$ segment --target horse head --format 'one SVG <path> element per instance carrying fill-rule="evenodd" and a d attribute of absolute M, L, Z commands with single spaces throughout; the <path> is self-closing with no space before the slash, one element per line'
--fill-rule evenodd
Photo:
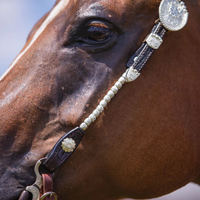
<path fill-rule="evenodd" d="M 61 136 L 80 125 L 96 107 L 108 91 L 125 71 L 127 62 L 150 32 L 155 22 L 158 18 L 158 8 L 161 1 L 153 0 L 149 1 L 143 0 L 134 1 L 128 0 L 83 0 L 58 0 L 53 9 L 42 18 L 34 27 L 29 35 L 25 46 L 2 77 L 0 87 L 0 147 L 1 151 L 0 172 L 0 194 L 2 200 L 15 200 L 27 185 L 33 184 L 35 177 L 33 168 L 36 162 L 47 154 Z M 60 167 L 54 182 L 55 190 L 60 199 L 85 199 L 89 200 L 131 198 L 153 198 L 169 193 L 192 181 L 198 181 L 200 162 L 200 123 L 200 92 L 198 92 L 200 71 L 199 67 L 200 41 L 198 35 L 200 30 L 199 23 L 200 16 L 199 11 L 200 3 L 196 0 L 192 1 L 186 0 L 185 2 L 191 14 L 187 26 L 179 32 L 167 33 L 163 44 L 150 60 L 137 80 L 124 86 L 106 107 L 98 119 L 87 129 L 84 137 L 74 154 Z"/>

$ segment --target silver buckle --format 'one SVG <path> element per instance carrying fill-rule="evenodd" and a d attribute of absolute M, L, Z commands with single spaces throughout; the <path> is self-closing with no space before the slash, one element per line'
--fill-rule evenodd
<path fill-rule="evenodd" d="M 55 200 L 59 199 L 58 198 L 57 194 L 54 192 L 48 192 L 44 194 L 43 194 L 40 199 L 40 200 L 44 200 L 46 197 L 50 197 L 50 199 L 53 195 L 54 199 Z"/>

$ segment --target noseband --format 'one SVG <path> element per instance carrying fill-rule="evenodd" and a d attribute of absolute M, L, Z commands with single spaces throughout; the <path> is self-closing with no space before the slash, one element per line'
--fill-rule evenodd
<path fill-rule="evenodd" d="M 53 191 L 53 180 L 52 176 L 57 170 L 72 154 L 78 146 L 81 141 L 88 126 L 97 119 L 107 105 L 118 91 L 120 89 L 121 89 L 124 83 L 133 81 L 139 76 L 141 71 L 154 52 L 154 51 L 158 49 L 162 43 L 164 35 L 169 31 L 177 31 L 181 29 L 186 25 L 188 18 L 188 13 L 185 4 L 180 0 L 162 0 L 159 7 L 159 18 L 156 22 L 151 32 L 144 41 L 140 47 L 135 53 L 129 60 L 127 64 L 128 68 L 104 97 L 95 110 L 84 121 L 80 126 L 67 133 L 63 136 L 61 138 L 46 156 L 45 158 L 41 159 L 36 163 L 35 168 L 36 179 L 35 183 L 31 186 L 27 186 L 20 196 L 19 200 L 28 200 L 30 192 L 32 195 L 32 200 L 57 200 L 57 195 Z M 47 173 L 40 173 L 39 170 L 40 167 L 49 172 Z M 43 185 L 44 194 L 40 198 L 40 191 Z"/>

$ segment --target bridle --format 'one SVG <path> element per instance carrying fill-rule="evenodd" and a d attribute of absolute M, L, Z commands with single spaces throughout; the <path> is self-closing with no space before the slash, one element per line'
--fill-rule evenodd
<path fill-rule="evenodd" d="M 163 38 L 167 31 L 177 31 L 181 29 L 186 25 L 188 18 L 188 13 L 185 4 L 180 0 L 162 0 L 159 7 L 159 18 L 156 22 L 151 32 L 144 41 L 140 47 L 135 53 L 129 60 L 127 64 L 128 69 L 126 70 L 114 85 L 108 92 L 103 99 L 92 113 L 84 121 L 80 126 L 72 130 L 64 135 L 60 139 L 47 155 L 36 163 L 35 168 L 36 179 L 35 183 L 31 186 L 27 186 L 20 196 L 19 200 L 28 200 L 30 192 L 32 195 L 32 200 L 55 200 L 59 197 L 53 192 L 53 175 L 62 164 L 71 156 L 78 146 L 82 139 L 86 130 L 91 123 L 94 122 L 103 111 L 104 109 L 118 91 L 127 82 L 132 82 L 139 76 L 141 71 L 156 49 L 158 49 L 163 42 Z M 40 167 L 44 168 L 49 173 L 40 173 L 39 170 Z M 43 185 L 44 194 L 40 198 L 40 191 Z"/>

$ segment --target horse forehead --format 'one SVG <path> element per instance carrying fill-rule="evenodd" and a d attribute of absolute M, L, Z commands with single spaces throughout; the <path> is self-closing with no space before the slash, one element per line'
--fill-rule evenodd
<path fill-rule="evenodd" d="M 161 0 L 99 0 L 101 1 L 96 1 L 98 2 L 102 5 L 103 5 L 108 8 L 114 10 L 112 9 L 116 10 L 120 10 L 119 11 L 123 9 L 132 9 L 139 6 L 143 7 L 143 8 L 147 6 L 150 7 L 148 6 L 157 5 L 159 4 Z"/>
<path fill-rule="evenodd" d="M 62 10 L 62 11 L 61 13 L 60 11 L 61 17 L 63 12 L 68 13 L 70 13 L 70 18 L 72 18 L 80 20 L 84 18 L 91 17 L 101 17 L 118 24 L 118 25 L 123 27 L 133 22 L 133 17 L 137 16 L 137 15 L 145 12 L 148 16 L 148 13 L 152 11 L 155 7 L 157 8 L 159 0 L 69 0 L 70 3 L 62 5 L 64 6 Z M 62 0 L 66 2 L 68 1 L 68 0 Z"/>
<path fill-rule="evenodd" d="M 90 9 L 96 9 L 97 11 L 97 12 L 101 10 L 106 10 L 110 12 L 113 12 L 119 16 L 126 15 L 130 15 L 132 12 L 134 15 L 134 11 L 136 11 L 136 9 L 140 8 L 140 10 L 146 9 L 147 7 L 151 9 L 153 7 L 158 4 L 159 4 L 160 1 L 158 0 L 80 0 L 60 0 L 64 2 L 68 2 L 72 5 L 78 5 L 77 9 L 87 10 Z M 65 6 L 69 4 L 64 3 L 65 5 Z M 68 8 L 67 6 L 66 9 Z"/>
<path fill-rule="evenodd" d="M 130 5 L 131 1 L 132 0 L 112 0 L 106 1 L 108 0 L 103 0 L 98 2 L 103 6 L 108 9 L 116 12 L 122 14 L 122 11 L 123 13 L 126 9 L 127 11 L 128 5 Z"/>
<path fill-rule="evenodd" d="M 110 9 L 115 10 L 121 11 L 123 9 L 127 9 L 129 5 L 137 5 L 138 3 L 144 1 L 142 0 L 137 1 L 127 0 L 112 0 L 106 1 L 108 0 L 104 0 L 100 1 L 101 4 Z"/>

